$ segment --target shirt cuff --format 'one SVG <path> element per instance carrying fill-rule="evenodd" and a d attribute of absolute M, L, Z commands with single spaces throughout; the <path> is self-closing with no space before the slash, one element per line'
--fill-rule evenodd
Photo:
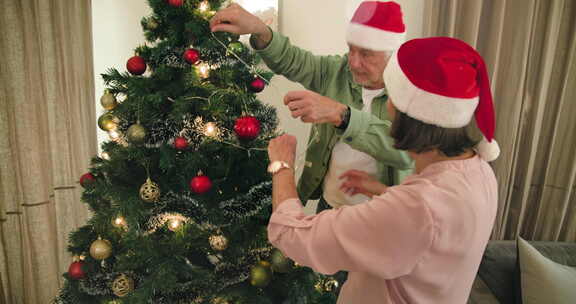
<path fill-rule="evenodd" d="M 283 202 L 276 208 L 271 217 L 268 226 L 268 240 L 273 244 L 278 241 L 284 232 L 290 228 L 295 227 L 303 227 L 307 226 L 301 220 L 305 215 L 303 212 L 303 207 L 299 199 L 293 198 L 294 199 L 289 199 Z"/>
<path fill-rule="evenodd" d="M 271 40 L 265 48 L 261 49 L 256 49 L 252 36 L 251 36 L 249 41 L 251 46 L 255 51 L 259 55 L 267 57 L 272 56 L 272 57 L 276 56 L 280 56 L 283 50 L 283 42 L 287 39 L 278 33 L 271 30 L 272 36 Z"/>
<path fill-rule="evenodd" d="M 352 145 L 357 140 L 361 140 L 360 135 L 363 132 L 367 131 L 371 118 L 371 113 L 361 111 L 350 107 L 350 117 L 348 127 L 344 130 L 339 130 L 342 137 L 345 143 Z"/>

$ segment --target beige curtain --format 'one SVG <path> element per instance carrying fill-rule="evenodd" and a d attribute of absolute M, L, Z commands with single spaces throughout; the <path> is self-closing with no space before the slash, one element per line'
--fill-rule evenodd
<path fill-rule="evenodd" d="M 68 233 L 86 222 L 89 213 L 85 205 L 80 202 L 81 191 L 77 182 L 79 176 L 87 170 L 90 158 L 97 151 L 96 140 L 91 28 L 91 0 L 5 0 L 0 11 L 0 238 L 0 303 L 50 303 L 62 282 L 61 274 L 66 271 L 72 259 L 66 251 Z"/>
<path fill-rule="evenodd" d="M 502 149 L 501 156 L 493 165 L 499 181 L 499 209 L 493 239 L 513 239 L 518 235 L 531 239 L 576 241 L 576 108 L 576 1 L 570 0 L 425 0 L 425 36 L 449 36 L 461 39 L 476 47 L 485 59 L 490 71 L 497 115 L 497 126 L 496 137 Z"/>

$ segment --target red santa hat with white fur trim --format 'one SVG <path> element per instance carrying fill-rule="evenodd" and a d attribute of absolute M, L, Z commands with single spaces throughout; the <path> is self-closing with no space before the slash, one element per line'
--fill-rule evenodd
<path fill-rule="evenodd" d="M 375 1 L 363 1 L 356 10 L 348 26 L 346 38 L 347 42 L 356 46 L 367 49 L 378 51 L 392 51 L 397 49 L 405 40 L 405 28 L 400 5 L 391 1 L 387 2 Z"/>
<path fill-rule="evenodd" d="M 479 155 L 486 161 L 493 161 L 499 156 L 500 150 L 498 145 L 494 139 L 495 123 L 495 115 L 487 70 L 484 61 L 477 51 L 464 42 L 457 39 L 446 37 L 431 37 L 433 38 L 413 39 L 403 44 L 392 56 L 384 72 L 384 79 L 389 96 L 396 109 L 417 120 L 444 128 L 457 128 L 466 127 L 474 115 L 478 127 L 485 137 L 476 148 Z"/>

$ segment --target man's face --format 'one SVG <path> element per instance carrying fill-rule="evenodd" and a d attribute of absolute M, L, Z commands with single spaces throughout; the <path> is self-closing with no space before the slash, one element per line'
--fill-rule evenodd
<path fill-rule="evenodd" d="M 384 88 L 383 73 L 388 61 L 389 57 L 388 53 L 384 51 L 376 51 L 365 49 L 349 44 L 349 54 L 348 61 L 350 70 L 353 76 L 354 81 L 360 85 L 368 89 L 377 89 Z"/>

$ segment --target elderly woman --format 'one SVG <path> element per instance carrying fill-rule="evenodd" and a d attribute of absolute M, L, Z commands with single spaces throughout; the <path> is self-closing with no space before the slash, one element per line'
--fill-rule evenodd
<path fill-rule="evenodd" d="M 474 49 L 462 41 L 444 37 L 408 40 L 392 57 L 383 75 L 390 98 L 387 109 L 393 119 L 391 135 L 397 149 L 406 150 L 415 161 L 416 171 L 401 184 L 390 187 L 381 184 L 374 178 L 360 171 L 349 171 L 344 174 L 343 192 L 362 193 L 373 197 L 369 203 L 325 211 L 313 216 L 305 216 L 295 188 L 293 165 L 295 160 L 296 139 L 289 135 L 283 135 L 271 141 L 268 149 L 270 161 L 269 171 L 273 174 L 273 211 L 268 228 L 268 236 L 271 243 L 297 262 L 322 273 L 331 274 L 341 270 L 349 271 L 348 280 L 342 288 L 338 302 L 343 304 L 420 303 L 465 303 L 467 299 L 484 250 L 491 233 L 497 207 L 497 184 L 494 173 L 487 162 L 496 158 L 499 150 L 493 138 L 495 121 L 491 92 L 484 61 Z M 465 129 L 473 117 L 485 138 L 477 145 L 468 135 Z"/>

